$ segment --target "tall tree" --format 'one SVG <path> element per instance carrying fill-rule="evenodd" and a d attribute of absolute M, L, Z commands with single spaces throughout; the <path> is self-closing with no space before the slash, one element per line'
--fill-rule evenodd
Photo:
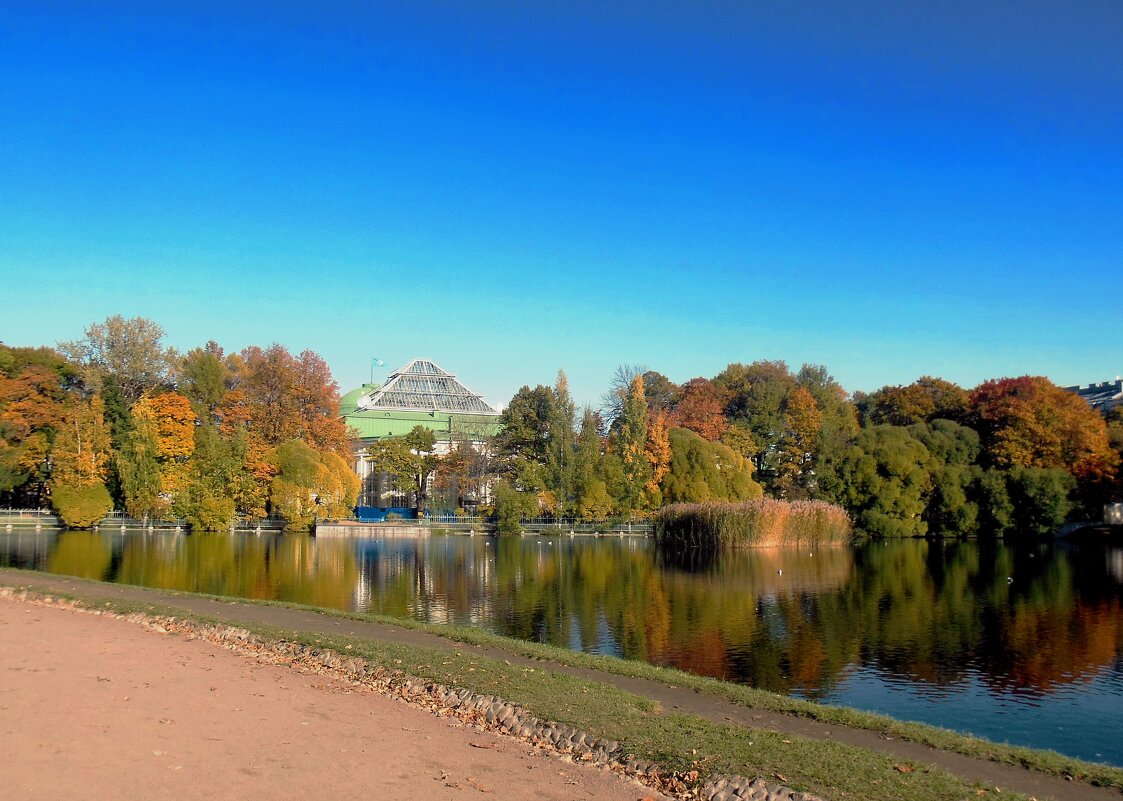
<path fill-rule="evenodd" d="M 634 380 L 637 376 L 641 377 L 645 374 L 646 368 L 636 364 L 622 364 L 617 367 L 610 380 L 608 389 L 602 397 L 601 402 L 601 414 L 610 428 L 614 428 L 621 417 Z"/>
<path fill-rule="evenodd" d="M 623 470 L 623 484 L 618 501 L 621 507 L 630 513 L 643 507 L 644 500 L 644 490 L 651 476 L 652 468 L 647 458 L 645 449 L 648 430 L 647 407 L 644 391 L 642 375 L 636 375 L 633 379 L 630 391 L 623 405 L 613 438 L 614 450 L 620 460 Z"/>
<path fill-rule="evenodd" d="M 210 413 L 220 405 L 233 379 L 225 361 L 222 348 L 211 340 L 204 348 L 196 348 L 188 352 L 181 362 L 177 384 L 178 389 L 189 398 L 200 416 Z"/>
<path fill-rule="evenodd" d="M 662 504 L 661 484 L 669 471 L 672 453 L 669 435 L 669 427 L 666 413 L 660 410 L 650 414 L 645 449 L 645 455 L 650 467 L 650 476 L 644 488 L 648 499 L 648 506 L 656 508 Z"/>
<path fill-rule="evenodd" d="M 69 382 L 71 368 L 50 349 L 11 349 L 0 345 L 0 495 L 19 490 L 22 498 L 37 505 L 43 502 L 49 471 L 48 455 L 56 431 L 64 418 L 65 382 Z"/>
<path fill-rule="evenodd" d="M 547 487 L 546 468 L 550 438 L 551 422 L 554 418 L 555 395 L 550 387 L 540 385 L 532 389 L 526 385 L 518 391 L 504 410 L 500 419 L 501 431 L 494 440 L 501 471 L 517 489 L 536 493 Z"/>
<path fill-rule="evenodd" d="M 672 382 L 664 375 L 656 371 L 648 370 L 642 374 L 648 407 L 651 412 L 661 411 L 667 415 L 679 402 L 682 396 L 682 388 Z"/>
<path fill-rule="evenodd" d="M 546 472 L 547 488 L 554 501 L 552 505 L 558 515 L 573 513 L 575 507 L 576 485 L 574 474 L 574 453 L 576 442 L 575 420 L 576 408 L 569 391 L 567 377 L 564 370 L 559 370 L 553 391 L 554 397 L 550 412 L 548 439 L 546 445 Z"/>
<path fill-rule="evenodd" d="M 260 442 L 272 447 L 293 439 L 302 439 L 318 450 L 347 454 L 349 450 L 348 432 L 339 415 L 338 387 L 323 359 L 311 351 L 303 351 L 298 359 L 280 345 L 275 344 L 266 349 L 251 347 L 243 350 L 238 361 L 227 362 L 235 381 L 233 389 L 227 392 L 216 413 L 227 424 L 243 424 Z"/>
<path fill-rule="evenodd" d="M 141 417 L 131 431 L 126 441 L 115 453 L 116 470 L 119 477 L 126 511 L 134 518 L 146 518 L 160 515 L 168 510 L 168 503 L 161 497 L 162 487 L 157 438 L 157 423 L 150 417 Z"/>
<path fill-rule="evenodd" d="M 163 345 L 164 329 L 155 322 L 141 317 L 127 319 L 115 314 L 99 324 L 93 324 L 86 329 L 84 338 L 59 344 L 59 350 L 82 369 L 85 383 L 93 391 L 100 391 L 104 379 L 110 375 L 114 378 L 126 399 L 131 403 L 137 401 L 143 392 L 169 385 L 177 356 L 174 350 Z"/>
<path fill-rule="evenodd" d="M 781 498 L 808 497 L 813 489 L 814 472 L 811 468 L 822 425 L 822 415 L 811 393 L 803 387 L 797 386 L 791 392 L 784 403 L 783 429 L 776 455 L 777 473 L 773 488 Z"/>

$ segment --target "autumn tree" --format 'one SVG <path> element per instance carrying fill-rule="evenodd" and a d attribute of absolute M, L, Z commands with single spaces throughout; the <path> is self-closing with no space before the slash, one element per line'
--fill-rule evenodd
<path fill-rule="evenodd" d="M 724 410 L 729 396 L 713 382 L 701 377 L 689 380 L 683 387 L 681 398 L 670 414 L 671 424 L 678 427 L 690 429 L 709 441 L 718 442 L 728 425 Z"/>
<path fill-rule="evenodd" d="M 72 527 L 87 527 L 98 521 L 112 509 L 112 499 L 105 484 L 111 455 L 109 431 L 104 418 L 104 405 L 98 394 L 87 400 L 75 397 L 68 398 L 51 451 L 51 477 L 49 486 L 52 504 L 66 525 Z"/>
<path fill-rule="evenodd" d="M 660 410 L 650 415 L 645 447 L 645 456 L 650 467 L 650 476 L 644 487 L 649 507 L 656 508 L 662 504 L 661 484 L 669 471 L 672 454 L 669 436 L 669 427 L 666 414 Z"/>
<path fill-rule="evenodd" d="M 647 408 L 642 376 L 636 375 L 615 425 L 612 440 L 612 449 L 619 459 L 622 470 L 623 480 L 617 500 L 622 510 L 630 513 L 642 507 L 644 500 L 644 491 L 651 477 L 652 466 L 647 457 L 645 447 L 647 442 L 648 426 Z"/>
<path fill-rule="evenodd" d="M 318 450 L 347 454 L 350 448 L 347 428 L 340 418 L 338 386 L 323 359 L 311 351 L 304 351 L 296 358 L 282 346 L 275 344 L 266 349 L 251 347 L 242 351 L 240 363 L 234 373 L 233 390 L 227 393 L 216 414 L 223 420 L 243 425 L 266 446 L 274 446 L 292 439 L 301 439 Z"/>
<path fill-rule="evenodd" d="M 43 503 L 49 472 L 48 454 L 57 429 L 63 420 L 67 386 L 73 382 L 74 369 L 55 352 L 46 348 L 9 348 L 0 344 L 0 495 L 20 490 L 22 496 L 35 504 Z"/>
<path fill-rule="evenodd" d="M 1077 395 L 1058 387 L 1046 378 L 1025 376 L 987 381 L 976 388 L 970 395 L 970 422 L 982 438 L 984 453 L 990 463 L 999 467 L 1061 468 L 1082 481 L 1099 481 L 1112 474 L 1117 464 L 1117 456 L 1111 447 L 1104 418 Z"/>
<path fill-rule="evenodd" d="M 924 376 L 911 384 L 903 386 L 886 386 L 864 399 L 863 407 L 870 424 L 888 424 L 905 426 L 940 419 L 959 421 L 964 420 L 968 409 L 969 393 L 955 384 L 936 377 Z"/>
<path fill-rule="evenodd" d="M 776 477 L 773 487 L 780 498 L 807 497 L 812 489 L 813 474 L 810 469 L 822 424 L 822 415 L 811 393 L 803 387 L 796 386 L 783 403 L 783 427 L 776 454 Z"/>

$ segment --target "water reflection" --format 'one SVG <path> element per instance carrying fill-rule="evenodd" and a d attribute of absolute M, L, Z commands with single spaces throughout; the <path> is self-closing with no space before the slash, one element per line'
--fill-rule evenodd
<path fill-rule="evenodd" d="M 1123 548 L 1090 544 L 1048 544 L 1014 549 L 990 542 L 887 542 L 809 552 L 780 549 L 749 550 L 729 555 L 659 554 L 641 539 L 435 537 L 422 540 L 349 540 L 280 535 L 48 532 L 0 535 L 0 564 L 155 587 L 376 612 L 434 622 L 478 625 L 512 636 L 647 661 L 810 698 L 846 703 L 1123 765 L 1123 747 L 1114 743 L 1113 721 L 1123 714 L 1123 614 Z"/>

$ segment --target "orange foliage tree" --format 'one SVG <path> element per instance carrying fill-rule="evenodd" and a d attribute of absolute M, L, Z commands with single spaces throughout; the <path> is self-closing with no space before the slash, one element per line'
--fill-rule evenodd
<path fill-rule="evenodd" d="M 282 346 L 275 344 L 264 350 L 257 347 L 246 348 L 234 362 L 235 386 L 225 397 L 217 412 L 225 427 L 244 425 L 258 441 L 271 448 L 293 439 L 301 439 L 316 449 L 346 455 L 349 449 L 348 432 L 339 415 L 339 390 L 325 361 L 312 351 L 304 351 L 296 358 Z"/>
<path fill-rule="evenodd" d="M 659 488 L 663 479 L 668 473 L 672 456 L 667 419 L 666 414 L 660 410 L 650 414 L 645 447 L 645 453 L 647 460 L 651 466 L 651 474 L 645 485 L 645 490 L 653 502 L 651 506 L 659 506 Z"/>
<path fill-rule="evenodd" d="M 149 420 L 154 424 L 157 457 L 168 460 L 185 459 L 191 455 L 195 447 L 195 427 L 197 418 L 187 397 L 175 392 L 166 392 L 161 394 L 142 397 L 133 407 L 133 416 L 139 419 Z"/>
<path fill-rule="evenodd" d="M 975 389 L 970 395 L 971 425 L 980 432 L 987 457 L 998 467 L 1062 468 L 1082 480 L 1098 481 L 1111 475 L 1119 458 L 1111 447 L 1104 418 L 1077 395 L 1060 388 L 1044 377 L 1024 376 L 987 381 Z"/>
<path fill-rule="evenodd" d="M 729 395 L 712 381 L 701 377 L 692 379 L 683 386 L 681 399 L 672 413 L 671 420 L 674 426 L 690 429 L 712 443 L 718 441 L 728 426 L 724 411 Z"/>

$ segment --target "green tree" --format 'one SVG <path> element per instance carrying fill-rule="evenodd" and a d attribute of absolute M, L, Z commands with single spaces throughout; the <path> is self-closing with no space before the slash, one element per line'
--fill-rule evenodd
<path fill-rule="evenodd" d="M 1051 469 L 1018 467 L 1010 471 L 1008 479 L 1009 493 L 1013 508 L 1013 534 L 1027 536 L 1040 536 L 1053 533 L 1067 520 L 1074 507 L 1073 498 L 1077 485 L 1076 479 L 1065 470 L 1056 468 Z"/>
<path fill-rule="evenodd" d="M 141 418 L 134 426 L 127 440 L 115 454 L 115 463 L 120 482 L 126 511 L 134 518 L 146 518 L 156 516 L 167 510 L 167 505 L 161 497 L 161 482 L 160 465 L 157 455 L 157 435 L 155 422 L 150 418 Z"/>
<path fill-rule="evenodd" d="M 554 419 L 555 393 L 550 387 L 540 385 L 532 389 L 527 386 L 522 387 L 511 400 L 500 418 L 501 432 L 495 439 L 494 445 L 501 473 L 516 487 L 521 490 L 536 493 L 546 488 L 548 481 L 546 470 L 549 450 L 551 423 Z"/>
<path fill-rule="evenodd" d="M 515 488 L 505 481 L 501 481 L 495 483 L 494 494 L 498 533 L 502 535 L 511 534 L 517 534 L 522 531 L 521 520 L 533 516 L 537 511 L 537 503 L 532 496 Z"/>
<path fill-rule="evenodd" d="M 210 414 L 221 404 L 232 380 L 232 377 L 224 359 L 223 349 L 216 343 L 210 340 L 204 348 L 196 348 L 188 352 L 180 364 L 177 388 L 188 397 L 200 417 Z"/>
<path fill-rule="evenodd" d="M 394 477 L 402 487 L 408 487 L 414 499 L 415 508 L 420 509 L 426 508 L 429 495 L 430 477 L 438 470 L 440 459 L 436 452 L 436 437 L 431 429 L 417 425 L 405 436 L 387 438 L 376 442 L 369 446 L 366 458 L 373 468 Z"/>
<path fill-rule="evenodd" d="M 670 431 L 670 442 L 672 454 L 669 470 L 662 483 L 661 492 L 664 503 L 748 500 L 762 496 L 764 490 L 751 478 L 752 468 L 743 457 L 722 444 L 709 442 L 688 429 L 675 428 Z"/>
<path fill-rule="evenodd" d="M 836 502 L 840 503 L 853 514 L 859 527 L 876 536 L 921 536 L 929 529 L 924 515 L 932 485 L 930 470 L 931 457 L 923 443 L 911 435 L 906 428 L 894 426 L 875 426 L 861 431 L 843 455 L 831 477 L 831 485 L 825 488 Z"/>

